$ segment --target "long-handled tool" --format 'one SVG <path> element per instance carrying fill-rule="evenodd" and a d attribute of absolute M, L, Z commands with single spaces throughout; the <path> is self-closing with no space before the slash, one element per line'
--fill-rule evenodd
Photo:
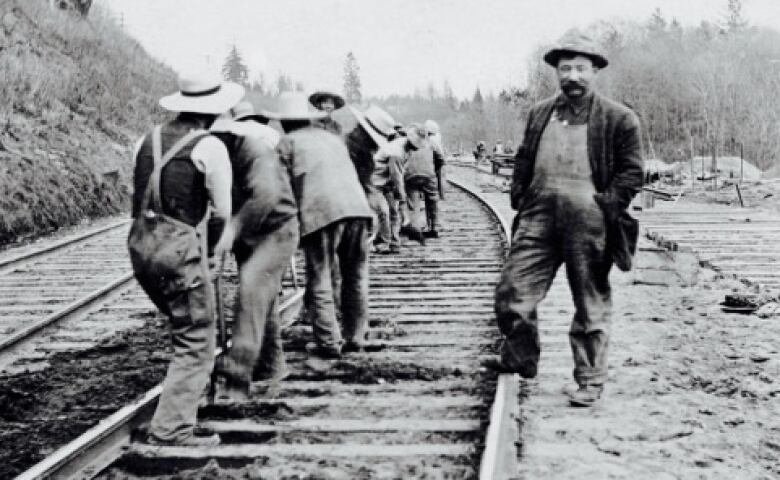
<path fill-rule="evenodd" d="M 227 333 L 224 312 L 224 306 L 222 290 L 222 280 L 227 254 L 223 252 L 220 259 L 217 268 L 215 283 L 215 292 L 217 321 L 218 337 L 218 341 L 223 355 L 227 352 Z M 216 386 L 218 379 L 215 370 L 212 373 L 208 397 L 209 403 L 215 403 L 217 390 Z"/>

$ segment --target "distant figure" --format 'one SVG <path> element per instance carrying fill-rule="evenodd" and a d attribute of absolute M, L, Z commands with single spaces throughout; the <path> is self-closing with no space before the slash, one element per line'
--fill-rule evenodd
<path fill-rule="evenodd" d="M 568 392 L 572 406 L 591 406 L 600 399 L 606 379 L 611 309 L 611 290 L 608 277 L 613 262 L 624 270 L 629 269 L 638 231 L 636 223 L 625 211 L 633 197 L 642 185 L 643 167 L 639 122 L 635 114 L 625 106 L 594 93 L 591 84 L 608 61 L 591 40 L 581 35 L 572 35 L 544 55 L 544 60 L 555 69 L 561 90 L 558 95 L 534 105 L 530 110 L 523 143 L 516 154 L 510 204 L 517 212 L 510 252 L 496 290 L 495 309 L 498 325 L 505 338 L 498 357 L 486 362 L 486 366 L 502 372 L 516 372 L 525 378 L 535 378 L 540 357 L 540 346 L 537 307 L 545 296 L 560 266 L 564 263 L 576 311 L 568 334 L 575 364 L 573 374 L 579 389 Z"/>
<path fill-rule="evenodd" d="M 309 96 L 309 102 L 317 109 L 326 113 L 328 115 L 321 119 L 315 120 L 313 124 L 333 133 L 340 136 L 342 135 L 342 128 L 340 124 L 332 118 L 332 112 L 345 106 L 345 99 L 340 95 L 328 90 L 319 90 Z"/>
<path fill-rule="evenodd" d="M 439 234 L 437 229 L 438 223 L 438 190 L 435 163 L 436 148 L 428 137 L 428 144 L 410 153 L 406 162 L 404 170 L 405 189 L 408 199 L 408 214 L 411 227 L 422 232 L 425 238 L 438 238 Z M 419 130 L 425 128 L 414 123 L 408 130 L 414 129 Z M 421 218 L 422 206 L 424 201 L 425 219 Z"/>
<path fill-rule="evenodd" d="M 412 152 L 427 146 L 427 133 L 421 125 L 416 128 L 403 130 L 405 135 L 401 136 L 381 147 L 374 157 L 375 168 L 372 177 L 372 182 L 385 197 L 389 207 L 390 227 L 390 238 L 386 240 L 392 253 L 400 253 L 400 238 L 403 223 L 402 212 L 402 207 L 407 201 L 404 178 L 404 169 Z M 417 228 L 405 225 L 403 231 L 412 239 L 424 245 L 425 241 L 422 231 Z"/>
<path fill-rule="evenodd" d="M 207 131 L 218 116 L 238 103 L 244 93 L 243 86 L 223 81 L 216 75 L 184 75 L 179 78 L 179 92 L 162 98 L 159 103 L 164 109 L 179 113 L 174 119 L 155 128 L 138 141 L 135 149 L 134 192 L 132 214 L 134 221 L 127 241 L 136 279 L 154 303 L 169 319 L 173 353 L 160 397 L 150 425 L 147 441 L 152 444 L 194 446 L 219 444 L 219 435 L 196 436 L 194 431 L 199 400 L 207 385 L 213 368 L 216 336 L 214 294 L 209 271 L 206 242 L 206 221 L 210 203 L 216 216 L 225 221 L 231 217 L 231 165 L 225 145 Z"/>
<path fill-rule="evenodd" d="M 299 210 L 301 243 L 306 259 L 306 284 L 304 305 L 313 327 L 315 344 L 306 347 L 311 354 L 324 358 L 340 358 L 343 349 L 358 350 L 365 344 L 368 327 L 368 239 L 371 232 L 373 215 L 345 145 L 341 138 L 312 125 L 313 121 L 323 119 L 327 113 L 309 110 L 306 97 L 299 93 L 285 92 L 279 96 L 279 111 L 268 115 L 280 121 L 285 133 L 277 148 L 283 165 L 287 168 Z M 335 293 L 331 271 L 336 261 L 340 267 L 341 284 Z M 342 325 L 338 323 L 334 301 L 334 294 L 341 298 Z"/>
<path fill-rule="evenodd" d="M 501 139 L 497 139 L 492 152 L 495 154 L 496 153 L 503 154 L 504 152 L 504 147 Z"/>
<path fill-rule="evenodd" d="M 441 132 L 438 123 L 433 120 L 427 120 L 425 123 L 425 127 L 428 132 L 428 139 L 434 153 L 434 161 L 437 183 L 437 188 L 440 200 L 444 200 L 444 190 L 445 185 L 444 174 L 445 156 Z M 429 225 L 429 231 L 434 231 L 437 229 Z"/>
<path fill-rule="evenodd" d="M 395 134 L 393 118 L 385 111 L 379 107 L 372 105 L 363 113 L 350 106 L 350 109 L 358 121 L 358 125 L 347 135 L 345 140 L 349 153 L 367 197 L 369 204 L 377 218 L 378 225 L 374 229 L 376 234 L 374 242 L 376 253 L 385 254 L 398 253 L 391 250 L 389 245 L 391 233 L 389 206 L 384 195 L 372 181 L 372 177 L 375 167 L 374 156 L 381 147 L 387 144 L 390 136 Z"/>
<path fill-rule="evenodd" d="M 486 157 L 486 145 L 484 141 L 479 141 L 476 146 L 475 150 L 473 152 L 476 161 L 478 162 L 482 160 Z"/>

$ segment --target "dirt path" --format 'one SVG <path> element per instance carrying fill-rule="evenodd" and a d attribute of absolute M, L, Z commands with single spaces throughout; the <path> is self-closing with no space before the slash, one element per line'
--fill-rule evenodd
<path fill-rule="evenodd" d="M 741 288 L 736 281 L 722 278 L 685 258 L 671 259 L 643 241 L 635 270 L 627 274 L 612 271 L 614 310 L 609 379 L 602 404 L 591 411 L 569 408 L 562 390 L 572 384 L 570 355 L 562 346 L 567 340 L 562 314 L 541 318 L 543 353 L 539 378 L 522 382 L 520 452 L 518 478 L 580 479 L 585 478 L 706 479 L 713 478 L 780 479 L 780 318 L 762 319 L 752 315 L 724 314 L 718 304 L 726 294 Z M 509 216 L 508 197 L 493 181 L 464 170 L 453 169 L 450 177 L 481 184 L 489 198 Z M 569 295 L 561 273 L 545 305 L 559 305 Z"/>

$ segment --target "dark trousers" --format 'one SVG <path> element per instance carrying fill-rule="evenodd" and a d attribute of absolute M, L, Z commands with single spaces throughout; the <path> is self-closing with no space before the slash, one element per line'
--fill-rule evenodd
<path fill-rule="evenodd" d="M 371 219 L 362 218 L 347 218 L 330 224 L 303 237 L 300 242 L 306 257 L 306 289 L 304 297 L 304 303 L 313 327 L 314 336 L 317 343 L 323 346 L 339 346 L 345 341 L 364 344 L 368 326 L 368 241 L 370 234 Z M 338 291 L 334 291 L 332 279 L 332 267 L 338 263 L 341 275 L 341 284 Z M 343 325 L 338 325 L 334 300 L 334 294 L 340 298 Z"/>
<path fill-rule="evenodd" d="M 259 377 L 271 376 L 284 369 L 285 362 L 276 302 L 281 288 L 282 277 L 297 248 L 299 232 L 297 218 L 292 218 L 277 229 L 264 235 L 259 239 L 253 239 L 251 246 L 242 244 L 235 249 L 236 257 L 239 269 L 239 285 L 238 300 L 235 305 L 235 319 L 232 332 L 232 344 L 225 361 L 231 365 L 231 370 L 244 376 L 253 375 Z"/>
<path fill-rule="evenodd" d="M 406 179 L 406 190 L 408 198 L 408 205 L 411 225 L 421 230 L 427 227 L 428 230 L 437 230 L 438 226 L 438 187 L 436 177 L 417 176 Z M 422 220 L 422 204 L 424 201 L 425 221 Z"/>
<path fill-rule="evenodd" d="M 526 199 L 518 216 L 509 256 L 506 261 L 496 293 L 495 308 L 499 329 L 506 336 L 501 348 L 502 361 L 514 368 L 522 364 L 539 364 L 540 350 L 536 305 L 545 297 L 560 265 L 564 264 L 576 310 L 570 329 L 569 337 L 575 365 L 573 375 L 579 385 L 603 385 L 607 375 L 607 355 L 611 310 L 611 293 L 608 278 L 611 262 L 605 251 L 606 233 L 603 213 L 589 193 L 574 201 L 539 194 Z"/>

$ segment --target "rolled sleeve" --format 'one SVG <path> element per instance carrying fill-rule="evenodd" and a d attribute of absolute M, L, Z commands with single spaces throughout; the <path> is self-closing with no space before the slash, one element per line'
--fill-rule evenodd
<path fill-rule="evenodd" d="M 210 197 L 214 210 L 215 216 L 224 219 L 230 218 L 232 207 L 231 189 L 232 185 L 232 171 L 228 151 L 222 142 L 213 136 L 207 136 L 198 142 L 193 149 L 191 157 L 197 169 L 205 175 L 205 185 Z"/>

